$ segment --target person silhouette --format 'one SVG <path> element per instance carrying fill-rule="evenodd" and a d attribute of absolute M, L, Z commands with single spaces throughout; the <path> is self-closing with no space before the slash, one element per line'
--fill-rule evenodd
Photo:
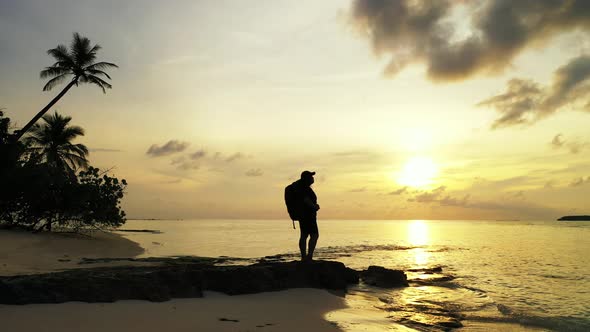
<path fill-rule="evenodd" d="M 299 245 L 302 261 L 313 261 L 313 255 L 319 236 L 319 232 L 317 224 L 317 211 L 321 208 L 317 203 L 317 197 L 311 186 L 314 182 L 314 175 L 317 173 L 305 170 L 301 174 L 300 179 L 291 184 L 296 187 L 299 210 L 299 218 L 300 232 Z M 309 243 L 307 243 L 307 239 L 309 236 Z"/>

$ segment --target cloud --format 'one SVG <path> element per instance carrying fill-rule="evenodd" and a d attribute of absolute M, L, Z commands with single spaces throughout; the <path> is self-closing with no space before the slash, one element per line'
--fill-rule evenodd
<path fill-rule="evenodd" d="M 590 176 L 586 177 L 580 177 L 575 179 L 570 183 L 570 187 L 576 187 L 584 185 L 588 183 L 590 183 Z"/>
<path fill-rule="evenodd" d="M 406 201 L 415 203 L 430 204 L 435 203 L 441 206 L 465 208 L 465 209 L 484 210 L 495 211 L 501 215 L 512 215 L 516 217 L 523 217 L 534 219 L 545 219 L 563 214 L 563 211 L 550 207 L 537 205 L 537 203 L 526 201 L 524 191 L 507 192 L 503 198 L 489 199 L 473 199 L 469 193 L 461 197 L 456 197 L 446 192 L 446 187 L 442 186 L 431 191 L 421 192 Z M 590 176 L 586 180 L 590 182 Z"/>
<path fill-rule="evenodd" d="M 263 173 L 261 169 L 257 168 L 258 169 L 251 169 L 246 172 L 245 175 L 251 177 L 258 177 L 263 175 Z"/>
<path fill-rule="evenodd" d="M 232 162 L 240 159 L 245 157 L 243 153 L 238 152 L 231 155 L 224 160 L 227 162 Z"/>
<path fill-rule="evenodd" d="M 396 190 L 389 193 L 387 194 L 390 195 L 400 195 L 406 193 L 406 192 L 408 188 L 407 186 L 401 188 Z"/>
<path fill-rule="evenodd" d="M 364 192 L 366 191 L 366 187 L 362 187 L 360 188 L 356 188 L 349 190 L 349 192 L 354 193 L 359 193 Z"/>
<path fill-rule="evenodd" d="M 564 144 L 564 142 L 562 138 L 563 135 L 562 134 L 558 134 L 552 139 L 551 143 L 550 143 L 553 148 L 557 149 L 561 148 Z"/>
<path fill-rule="evenodd" d="M 431 191 L 420 192 L 412 198 L 407 199 L 408 202 L 426 203 L 437 203 L 443 206 L 450 206 L 469 207 L 469 200 L 470 196 L 466 195 L 462 198 L 457 198 L 445 193 L 447 187 L 441 186 Z"/>
<path fill-rule="evenodd" d="M 515 78 L 509 81 L 505 92 L 482 101 L 476 105 L 495 109 L 501 116 L 493 123 L 492 128 L 497 128 L 534 123 L 562 109 L 577 109 L 590 112 L 590 55 L 582 55 L 572 59 L 566 64 L 555 71 L 552 84 L 546 88 L 533 81 Z"/>
<path fill-rule="evenodd" d="M 577 29 L 590 30 L 590 2 L 583 0 L 560 1 L 542 0 L 517 1 L 507 0 L 474 1 L 428 0 L 354 0 L 349 13 L 350 22 L 359 33 L 369 39 L 374 53 L 378 56 L 388 55 L 390 59 L 384 70 L 385 75 L 393 76 L 410 64 L 417 62 L 426 64 L 429 78 L 436 80 L 457 80 L 464 79 L 479 73 L 498 73 L 508 67 L 517 55 L 531 46 L 540 44 L 559 34 Z M 461 21 L 456 17 L 462 15 Z"/>
<path fill-rule="evenodd" d="M 565 148 L 569 149 L 570 153 L 574 154 L 578 154 L 582 150 L 589 145 L 588 143 L 577 141 L 565 141 L 562 134 L 558 134 L 551 140 L 550 144 L 554 149 L 558 149 Z"/>
<path fill-rule="evenodd" d="M 172 159 L 170 164 L 172 165 L 176 165 L 176 168 L 180 170 L 195 170 L 200 168 L 200 163 L 190 157 L 193 155 L 190 155 L 188 159 L 186 156 L 182 156 L 178 157 Z"/>
<path fill-rule="evenodd" d="M 210 156 L 210 153 L 205 149 L 200 149 L 194 152 L 175 157 L 171 160 L 170 164 L 175 165 L 178 170 L 194 170 L 199 169 L 203 166 L 211 166 L 207 169 L 211 171 L 220 171 L 224 168 L 230 166 L 226 165 L 242 158 L 252 157 L 241 152 L 237 152 L 225 157 L 221 152 L 216 152 Z M 251 176 L 260 176 L 258 175 L 248 175 Z M 252 171 L 257 171 L 255 170 L 251 170 L 246 173 Z"/>
<path fill-rule="evenodd" d="M 207 154 L 207 152 L 202 149 L 195 152 L 189 156 L 192 160 L 197 160 L 202 158 L 206 156 Z"/>
<path fill-rule="evenodd" d="M 189 142 L 181 142 L 177 140 L 171 140 L 162 146 L 154 144 L 147 150 L 146 154 L 147 154 L 153 157 L 159 157 L 168 155 L 183 151 L 189 146 Z"/>

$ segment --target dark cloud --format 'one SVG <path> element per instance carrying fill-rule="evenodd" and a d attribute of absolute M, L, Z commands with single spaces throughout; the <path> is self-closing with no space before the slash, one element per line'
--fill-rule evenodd
<path fill-rule="evenodd" d="M 553 148 L 558 149 L 564 146 L 564 142 L 562 138 L 563 135 L 562 134 L 558 134 L 552 139 L 551 143 L 550 143 Z"/>
<path fill-rule="evenodd" d="M 261 169 L 257 168 L 258 169 L 251 169 L 246 172 L 245 175 L 251 177 L 258 177 L 263 175 L 263 171 Z"/>
<path fill-rule="evenodd" d="M 200 163 L 192 158 L 190 154 L 187 158 L 187 156 L 180 156 L 172 159 L 170 164 L 175 165 L 177 169 L 182 170 L 195 170 L 200 168 Z"/>
<path fill-rule="evenodd" d="M 567 140 L 567 141 L 563 139 L 563 135 L 562 134 L 558 134 L 551 140 L 550 145 L 555 149 L 559 149 L 566 148 L 573 154 L 578 154 L 583 149 L 589 145 L 588 143 L 577 141 Z"/>
<path fill-rule="evenodd" d="M 443 206 L 450 206 L 469 207 L 469 200 L 470 196 L 466 195 L 462 198 L 453 197 L 445 192 L 447 187 L 441 186 L 431 191 L 420 192 L 413 197 L 412 198 L 408 198 L 407 202 L 428 203 L 437 203 Z"/>
<path fill-rule="evenodd" d="M 493 123 L 492 128 L 506 127 L 516 125 L 531 124 L 552 114 L 562 109 L 578 109 L 590 112 L 588 105 L 590 101 L 590 55 L 580 55 L 555 71 L 552 84 L 547 87 L 542 87 L 533 81 L 520 79 L 512 79 L 508 83 L 506 92 L 492 97 L 479 103 L 477 105 L 494 108 L 501 116 Z"/>
<path fill-rule="evenodd" d="M 207 152 L 202 149 L 195 152 L 189 156 L 192 160 L 197 160 L 202 158 L 206 156 Z"/>
<path fill-rule="evenodd" d="M 194 170 L 199 169 L 203 166 L 212 166 L 207 169 L 213 171 L 222 171 L 226 164 L 233 162 L 240 159 L 250 157 L 245 154 L 240 152 L 234 153 L 228 156 L 224 156 L 221 152 L 216 152 L 210 156 L 210 153 L 204 149 L 200 149 L 192 153 L 186 154 L 172 158 L 170 164 L 175 165 L 178 170 Z M 262 173 L 257 175 L 257 171 L 262 171 L 254 169 L 246 172 L 248 176 L 260 176 Z"/>
<path fill-rule="evenodd" d="M 410 63 L 421 62 L 426 64 L 429 77 L 435 80 L 454 80 L 463 79 L 478 73 L 490 73 L 499 72 L 508 67 L 516 55 L 531 46 L 543 42 L 556 35 L 576 29 L 590 29 L 590 1 L 582 0 L 557 1 L 553 0 L 491 0 L 487 1 L 417 0 L 354 0 L 350 12 L 350 19 L 356 29 L 370 40 L 374 53 L 379 56 L 386 55 L 391 57 L 384 71 L 387 76 L 395 75 Z M 467 13 L 466 21 L 458 22 L 454 16 L 459 11 Z M 468 23 L 468 32 L 463 24 Z"/>
<path fill-rule="evenodd" d="M 157 157 L 164 156 L 172 154 L 183 151 L 189 146 L 189 142 L 181 142 L 177 140 L 171 140 L 162 146 L 154 144 L 147 150 L 146 154 L 147 154 L 153 157 Z"/>
<path fill-rule="evenodd" d="M 410 198 L 406 201 L 415 203 L 430 204 L 435 203 L 441 206 L 447 206 L 471 209 L 479 209 L 496 211 L 501 214 L 510 214 L 520 218 L 522 216 L 533 219 L 547 219 L 548 216 L 555 217 L 563 214 L 565 212 L 550 207 L 542 206 L 526 201 L 524 191 L 509 192 L 504 198 L 493 200 L 481 200 L 473 199 L 468 193 L 460 198 L 446 192 L 446 187 L 442 186 L 431 191 L 417 193 L 413 198 Z M 590 176 L 585 181 L 590 182 Z"/>
<path fill-rule="evenodd" d="M 227 162 L 232 162 L 241 159 L 245 157 L 243 153 L 238 152 L 231 155 L 224 160 Z"/>
<path fill-rule="evenodd" d="M 387 194 L 390 195 L 399 195 L 403 194 L 407 191 L 408 187 L 407 186 L 396 190 L 389 193 Z"/>

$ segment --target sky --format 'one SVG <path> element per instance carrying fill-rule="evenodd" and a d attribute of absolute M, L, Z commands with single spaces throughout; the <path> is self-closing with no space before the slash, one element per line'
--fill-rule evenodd
<path fill-rule="evenodd" d="M 84 84 L 70 90 L 51 110 L 73 117 L 72 124 L 85 128 L 85 135 L 75 141 L 90 147 L 89 163 L 129 182 L 123 206 L 129 218 L 227 218 L 288 220 L 282 190 L 305 170 L 317 171 L 314 189 L 318 196 L 320 219 L 423 219 L 550 220 L 568 214 L 590 214 L 590 37 L 590 1 L 507 1 L 332 0 L 180 1 L 129 0 L 125 1 L 0 0 L 0 108 L 18 125 L 23 126 L 64 87 L 45 92 L 38 72 L 54 63 L 46 51 L 60 44 L 69 45 L 74 31 L 101 45 L 98 60 L 116 63 L 120 68 L 109 71 L 113 88 L 104 95 L 98 87 Z"/>

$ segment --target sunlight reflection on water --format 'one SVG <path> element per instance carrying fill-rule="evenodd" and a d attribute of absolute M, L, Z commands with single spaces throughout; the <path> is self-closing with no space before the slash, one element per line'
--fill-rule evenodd
<path fill-rule="evenodd" d="M 407 227 L 408 237 L 408 243 L 414 246 L 427 246 L 429 243 L 429 229 L 428 225 L 425 221 L 421 220 L 414 220 L 409 223 Z M 424 248 L 415 248 L 410 251 L 414 257 L 415 264 L 417 268 L 426 267 L 429 262 L 430 253 Z"/>

